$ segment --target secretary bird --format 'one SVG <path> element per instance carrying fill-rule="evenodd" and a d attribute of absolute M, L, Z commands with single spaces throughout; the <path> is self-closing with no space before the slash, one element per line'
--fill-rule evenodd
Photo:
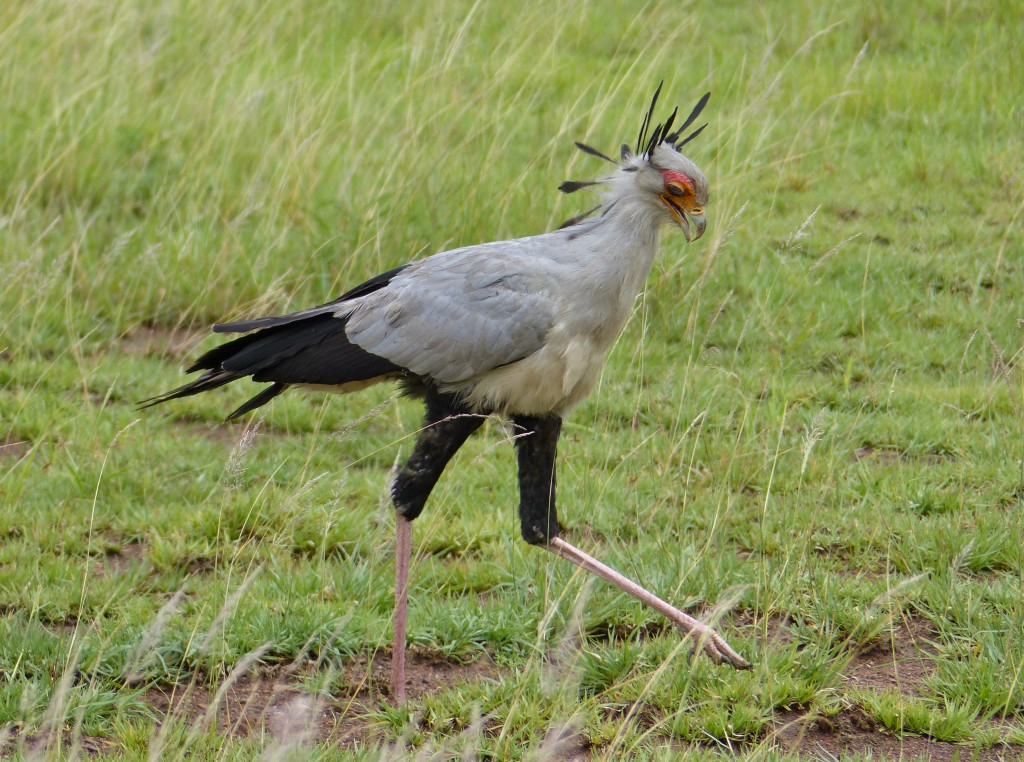
<path fill-rule="evenodd" d="M 142 403 L 147 406 L 213 389 L 244 377 L 271 384 L 228 416 L 232 420 L 266 403 L 292 386 L 348 393 L 391 379 L 425 403 L 426 417 L 410 456 L 395 478 L 390 492 L 396 513 L 396 574 L 392 694 L 398 702 L 404 701 L 407 591 L 412 525 L 449 460 L 488 415 L 498 415 L 512 421 L 518 460 L 522 538 L 586 569 L 658 610 L 692 637 L 694 650 L 741 669 L 751 666 L 709 626 L 689 616 L 562 539 L 555 506 L 555 458 L 563 417 L 588 394 L 599 377 L 607 352 L 622 329 L 652 267 L 663 224 L 678 224 L 689 243 L 703 236 L 709 191 L 706 176 L 679 149 L 702 131 L 707 124 L 680 138 L 705 107 L 710 93 L 703 96 L 683 123 L 673 132 L 677 108 L 664 123 L 651 127 L 660 85 L 640 128 L 635 150 L 623 144 L 619 162 L 579 142 L 578 148 L 617 167 L 611 174 L 597 181 L 563 183 L 559 189 L 568 194 L 583 188 L 605 189 L 601 203 L 551 233 L 448 250 L 378 275 L 326 304 L 291 314 L 215 325 L 214 332 L 247 334 L 204 353 L 187 371 L 206 371 L 192 382 Z"/>

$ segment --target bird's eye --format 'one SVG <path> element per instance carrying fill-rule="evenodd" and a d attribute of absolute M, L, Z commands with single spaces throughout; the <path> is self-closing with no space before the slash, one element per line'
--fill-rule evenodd
<path fill-rule="evenodd" d="M 668 192 L 674 196 L 679 197 L 683 197 L 684 193 L 681 188 L 675 185 L 668 185 L 667 188 Z"/>

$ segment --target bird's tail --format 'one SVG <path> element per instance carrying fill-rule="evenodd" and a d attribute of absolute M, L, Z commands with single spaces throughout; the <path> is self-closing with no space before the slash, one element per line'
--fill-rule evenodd
<path fill-rule="evenodd" d="M 223 386 L 242 377 L 240 374 L 227 371 L 209 371 L 198 379 L 157 396 L 143 400 L 138 403 L 138 409 L 145 409 L 171 400 L 194 395 Z M 267 403 L 287 389 L 287 384 L 278 382 L 270 385 L 228 415 L 225 420 L 232 420 Z"/>
<path fill-rule="evenodd" d="M 140 402 L 142 408 L 211 390 L 245 377 L 271 384 L 230 414 L 230 420 L 265 404 L 294 384 L 339 388 L 352 383 L 370 383 L 403 373 L 404 369 L 351 343 L 345 331 L 347 317 L 314 312 L 308 316 L 264 319 L 261 323 L 268 326 L 215 347 L 201 356 L 188 368 L 187 372 L 206 371 L 199 378 L 165 393 Z"/>

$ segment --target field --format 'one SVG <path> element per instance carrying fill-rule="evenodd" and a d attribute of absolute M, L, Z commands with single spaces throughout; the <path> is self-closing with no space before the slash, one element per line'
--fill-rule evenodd
<path fill-rule="evenodd" d="M 225 0 L 13 0 L 0 6 L 0 753 L 15 759 L 797 759 L 1021 759 L 1024 749 L 1024 105 L 1024 6 L 1017 2 L 647 3 L 314 2 L 232 3 Z M 560 515 L 571 539 L 682 608 L 713 620 L 755 667 L 742 673 L 689 656 L 688 645 L 659 615 L 519 538 L 514 455 L 506 425 L 493 419 L 456 458 L 415 527 L 410 607 L 411 701 L 397 708 L 388 695 L 393 563 L 389 478 L 420 424 L 420 407 L 385 386 L 343 397 L 292 391 L 238 424 L 222 418 L 258 388 L 249 383 L 140 412 L 135 403 L 182 383 L 187 359 L 212 346 L 211 323 L 319 304 L 380 271 L 449 247 L 543 232 L 588 207 L 588 199 L 556 193 L 562 179 L 588 179 L 605 168 L 572 146 L 579 139 L 611 154 L 635 136 L 651 94 L 664 79 L 666 102 L 685 111 L 708 89 L 707 131 L 686 149 L 712 180 L 708 234 L 694 245 L 667 229 L 655 269 L 595 393 L 567 421 L 559 458 Z"/>

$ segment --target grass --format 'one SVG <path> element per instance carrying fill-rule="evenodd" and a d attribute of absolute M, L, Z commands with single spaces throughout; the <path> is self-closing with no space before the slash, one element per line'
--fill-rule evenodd
<path fill-rule="evenodd" d="M 381 3 L 372 8 L 300 2 L 23 2 L 0 5 L 0 538 L 0 745 L 15 758 L 365 759 L 473 755 L 497 759 L 734 757 L 768 760 L 824 748 L 845 759 L 896 754 L 1020 755 L 1024 738 L 1024 374 L 1022 370 L 1024 155 L 1016 76 L 1023 66 L 1018 3 L 879 2 L 716 7 L 684 5 Z M 418 407 L 381 388 L 346 397 L 286 395 L 245 425 L 220 423 L 253 389 L 230 389 L 139 414 L 133 403 L 179 383 L 184 359 L 213 344 L 205 329 L 213 321 L 316 304 L 378 271 L 447 247 L 546 231 L 583 207 L 553 190 L 561 180 L 602 170 L 571 146 L 577 138 L 609 151 L 632 136 L 659 80 L 683 110 L 710 88 L 709 128 L 691 150 L 713 183 L 709 235 L 692 247 L 669 234 L 647 289 L 594 394 L 567 422 L 560 456 L 560 512 L 574 539 L 682 607 L 721 613 L 724 632 L 756 666 L 741 674 L 693 658 L 657 615 L 518 540 L 513 458 L 506 430 L 494 421 L 457 458 L 417 525 L 409 638 L 432 685 L 399 710 L 380 697 L 373 659 L 387 661 L 391 599 L 389 472 L 418 426 Z"/>

